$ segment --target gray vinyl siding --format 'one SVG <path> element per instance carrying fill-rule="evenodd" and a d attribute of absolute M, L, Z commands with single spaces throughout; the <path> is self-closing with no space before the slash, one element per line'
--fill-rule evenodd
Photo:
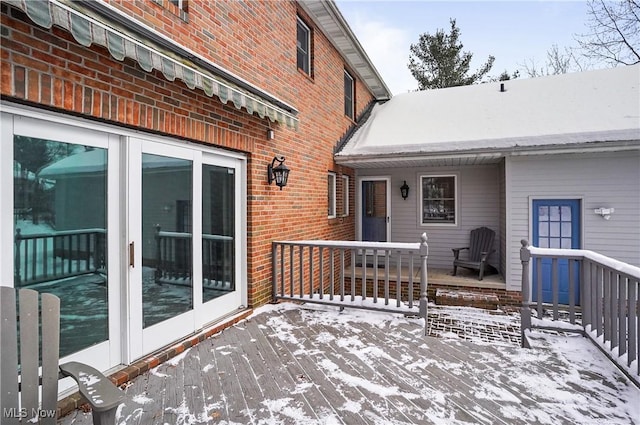
<path fill-rule="evenodd" d="M 489 259 L 490 264 L 499 269 L 501 231 L 500 220 L 500 165 L 493 165 L 462 167 L 417 168 L 357 170 L 358 177 L 371 176 L 389 176 L 391 180 L 391 242 L 418 242 L 422 232 L 427 232 L 429 247 L 428 266 L 441 269 L 452 269 L 453 256 L 451 248 L 468 246 L 470 230 L 482 226 L 487 226 L 496 232 L 495 252 Z M 418 198 L 420 194 L 420 176 L 424 174 L 446 175 L 453 174 L 457 175 L 457 187 L 459 191 L 457 201 L 457 225 L 451 226 L 419 225 L 420 202 Z M 400 188 L 405 180 L 410 187 L 409 196 L 405 201 L 401 196 Z"/>
<path fill-rule="evenodd" d="M 550 155 L 508 158 L 509 181 L 508 210 L 511 225 L 507 250 L 508 262 L 507 289 L 520 290 L 521 268 L 519 257 L 520 239 L 530 240 L 532 233 L 530 219 L 531 199 L 557 198 L 562 199 L 580 199 L 582 211 L 582 247 L 640 267 L 640 150 L 613 153 Z M 615 212 L 608 221 L 593 212 L 598 207 L 614 208 Z"/>

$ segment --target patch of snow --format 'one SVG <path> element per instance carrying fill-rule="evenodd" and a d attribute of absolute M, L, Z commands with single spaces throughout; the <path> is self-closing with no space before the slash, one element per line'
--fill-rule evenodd
<path fill-rule="evenodd" d="M 133 397 L 132 396 L 132 401 L 139 404 L 148 404 L 153 402 L 154 400 L 148 397 L 148 396 L 144 394 L 140 394 Z"/>

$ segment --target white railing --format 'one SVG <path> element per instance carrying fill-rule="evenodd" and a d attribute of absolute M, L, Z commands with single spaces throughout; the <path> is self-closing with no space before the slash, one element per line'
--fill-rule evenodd
<path fill-rule="evenodd" d="M 528 346 L 526 331 L 532 328 L 552 329 L 566 331 L 579 331 L 588 337 L 630 377 L 640 387 L 640 345 L 638 339 L 638 331 L 640 327 L 640 268 L 610 258 L 589 250 L 553 249 L 538 248 L 529 246 L 527 241 L 523 240 L 520 254 L 522 265 L 522 287 L 523 307 L 521 313 L 522 346 Z M 544 303 L 543 292 L 543 259 L 548 263 L 545 267 L 551 272 L 546 275 L 551 277 L 551 302 Z M 563 276 L 568 279 L 568 303 L 561 303 L 559 295 L 561 284 L 560 263 L 567 272 Z M 535 270 L 536 282 L 530 282 L 530 273 Z M 574 296 L 575 288 L 579 288 L 579 300 Z M 531 290 L 535 285 L 536 293 Z"/>
<path fill-rule="evenodd" d="M 273 300 L 291 300 L 356 308 L 413 314 L 425 319 L 426 326 L 427 308 L 427 258 L 428 254 L 427 235 L 423 234 L 419 243 L 395 243 L 315 240 L 307 241 L 276 241 L 272 243 Z M 420 279 L 415 278 L 419 269 Z"/>

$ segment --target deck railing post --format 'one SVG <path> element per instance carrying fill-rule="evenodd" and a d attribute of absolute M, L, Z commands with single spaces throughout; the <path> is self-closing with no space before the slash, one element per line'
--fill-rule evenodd
<path fill-rule="evenodd" d="M 419 311 L 419 316 L 425 319 L 424 334 L 426 337 L 427 333 L 427 322 L 428 318 L 427 313 L 427 303 L 428 305 L 427 290 L 428 278 L 427 267 L 428 249 L 427 236 L 425 232 L 421 236 L 420 250 L 421 264 L 420 290 Z"/>
<path fill-rule="evenodd" d="M 277 277 L 278 279 L 277 272 L 277 244 L 274 242 L 272 242 L 272 298 L 271 303 L 273 304 L 277 303 Z"/>
<path fill-rule="evenodd" d="M 531 323 L 530 296 L 529 267 L 531 255 L 529 248 L 528 240 L 522 239 L 521 242 L 522 246 L 520 250 L 520 258 L 522 265 L 521 294 L 522 292 L 521 317 L 521 343 L 523 348 L 529 348 L 529 344 L 525 335 L 525 331 L 531 328 Z"/>
<path fill-rule="evenodd" d="M 16 233 L 14 238 L 15 248 L 14 281 L 15 285 L 21 283 L 21 276 L 20 272 L 21 266 L 21 254 L 20 250 L 21 246 L 21 229 L 16 227 Z"/>
<path fill-rule="evenodd" d="M 165 269 L 165 264 L 163 264 L 163 259 L 161 253 L 161 245 L 162 241 L 160 235 L 161 227 L 158 223 L 155 227 L 155 231 L 154 235 L 156 243 L 156 260 L 155 279 L 157 280 L 161 278 L 162 270 Z"/>

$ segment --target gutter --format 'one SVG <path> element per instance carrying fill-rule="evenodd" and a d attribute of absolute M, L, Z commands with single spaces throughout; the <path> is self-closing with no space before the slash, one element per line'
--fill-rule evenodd
<path fill-rule="evenodd" d="M 494 149 L 473 149 L 461 151 L 444 151 L 430 153 L 426 152 L 404 153 L 400 152 L 374 153 L 359 155 L 353 155 L 337 153 L 334 157 L 335 162 L 340 165 L 355 166 L 374 165 L 378 163 L 403 162 L 415 162 L 437 160 L 472 158 L 494 158 L 536 155 L 581 153 L 593 153 L 640 150 L 640 140 L 629 140 L 627 141 L 588 142 L 570 147 L 563 145 L 552 145 L 532 147 L 517 147 Z"/>

